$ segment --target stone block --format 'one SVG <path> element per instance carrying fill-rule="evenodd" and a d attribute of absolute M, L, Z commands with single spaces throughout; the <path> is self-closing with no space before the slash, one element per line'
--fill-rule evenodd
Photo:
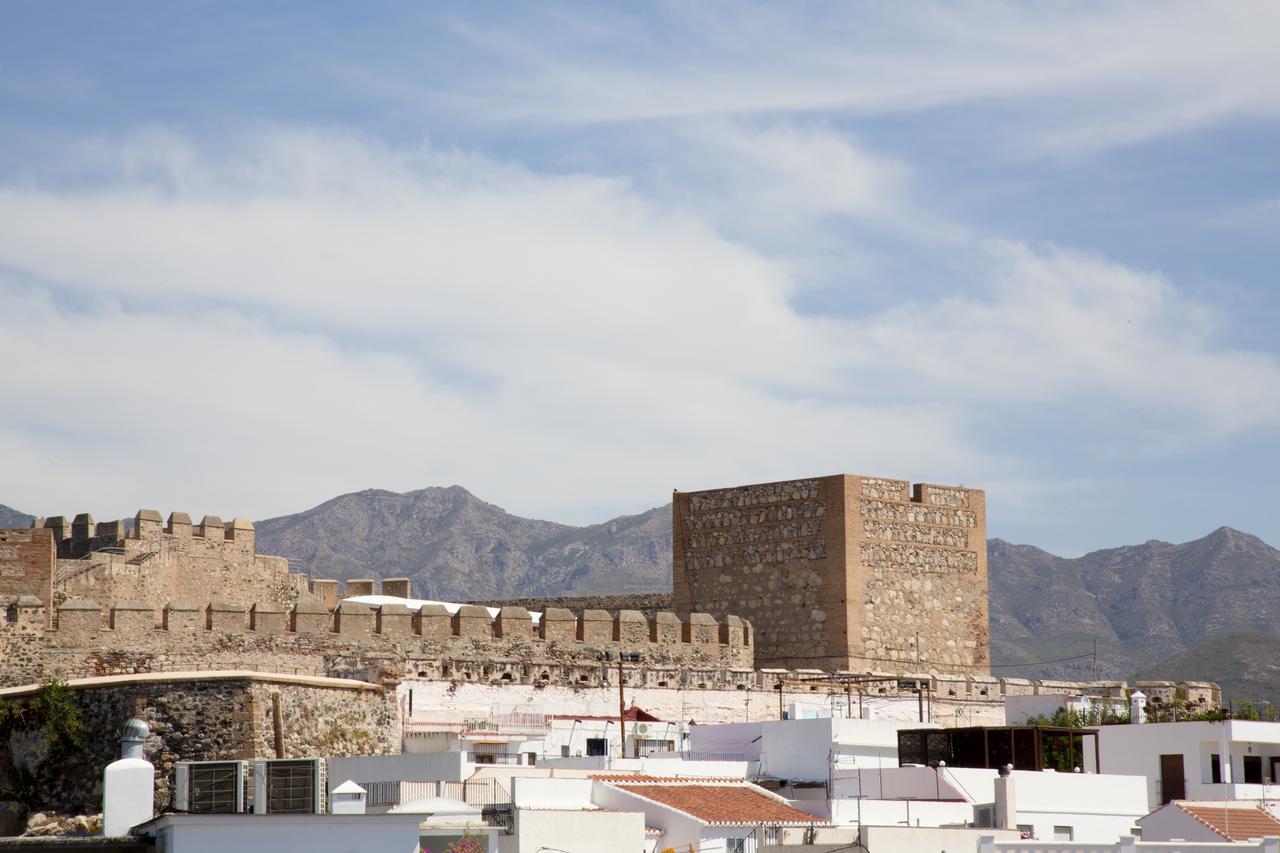
<path fill-rule="evenodd" d="M 613 618 L 607 610 L 583 610 L 579 619 L 578 634 L 578 639 L 587 643 L 610 643 L 613 638 Z"/>
<path fill-rule="evenodd" d="M 142 601 L 126 599 L 115 603 L 111 609 L 110 616 L 111 628 L 119 636 L 135 637 L 149 634 L 155 630 L 155 613 L 151 605 Z"/>
<path fill-rule="evenodd" d="M 191 632 L 203 629 L 203 622 L 200 605 L 193 601 L 185 600 L 175 600 L 166 604 L 163 611 L 162 624 L 164 629 L 171 632 Z"/>
<path fill-rule="evenodd" d="M 244 632 L 246 625 L 246 610 L 243 605 L 220 601 L 214 601 L 207 606 L 207 626 L 209 630 L 227 633 L 235 633 Z"/>
<path fill-rule="evenodd" d="M 368 637 L 373 635 L 376 620 L 374 609 L 368 605 L 349 601 L 342 601 L 334 613 L 334 623 L 336 632 L 345 636 L 358 637 Z"/>
<path fill-rule="evenodd" d="M 239 546 L 243 546 L 252 549 L 255 541 L 255 532 L 253 524 L 249 519 L 241 517 L 235 517 L 225 528 L 226 539 L 233 541 Z"/>
<path fill-rule="evenodd" d="M 113 520 L 115 521 L 100 522 L 95 525 L 95 537 L 109 538 L 119 540 L 124 539 L 126 534 L 124 523 L 122 520 Z"/>
<path fill-rule="evenodd" d="M 339 584 L 338 580 L 323 579 L 311 581 L 311 590 L 319 599 L 320 603 L 328 609 L 332 609 L 336 607 L 340 599 L 339 594 Z"/>
<path fill-rule="evenodd" d="M 545 641 L 567 642 L 577 640 L 577 617 L 569 609 L 552 607 L 546 609 L 541 616 L 538 629 L 539 637 Z"/>
<path fill-rule="evenodd" d="M 94 535 L 94 522 L 92 516 L 86 512 L 76 515 L 71 525 L 71 538 L 78 540 L 88 540 Z"/>
<path fill-rule="evenodd" d="M 186 540 L 191 538 L 193 534 L 193 526 L 190 517 L 187 513 L 171 512 L 166 527 L 166 532 L 180 539 Z"/>
<path fill-rule="evenodd" d="M 133 534 L 134 539 L 155 538 L 162 533 L 164 523 L 159 511 L 152 509 L 139 509 L 135 515 Z"/>
<path fill-rule="evenodd" d="M 724 622 L 720 626 L 719 643 L 730 648 L 743 648 L 746 644 L 746 634 L 745 621 L 736 615 L 727 615 Z"/>
<path fill-rule="evenodd" d="M 698 647 L 710 647 L 719 645 L 719 625 L 717 621 L 712 615 L 705 613 L 691 613 L 684 625 L 684 641 Z"/>
<path fill-rule="evenodd" d="M 63 641 L 81 637 L 90 638 L 96 637 L 102 629 L 102 607 L 96 600 L 84 598 L 74 598 L 66 600 L 57 607 L 57 630 Z"/>
<path fill-rule="evenodd" d="M 657 612 L 650 624 L 650 637 L 652 642 L 659 644 L 680 644 L 683 640 L 683 625 L 680 619 L 675 613 L 667 612 Z"/>
<path fill-rule="evenodd" d="M 293 608 L 291 615 L 292 630 L 299 634 L 316 634 L 329 633 L 332 616 L 331 611 L 322 605 L 309 602 L 298 602 Z"/>
<path fill-rule="evenodd" d="M 495 625 L 496 636 L 503 638 L 515 638 L 525 640 L 531 640 L 534 636 L 531 614 L 525 607 L 507 606 L 500 609 Z"/>
<path fill-rule="evenodd" d="M 384 636 L 405 637 L 412 636 L 414 632 L 413 623 L 414 616 L 407 606 L 400 604 L 384 604 L 377 609 L 376 629 L 377 633 Z"/>
<path fill-rule="evenodd" d="M 370 596 L 375 594 L 375 581 L 372 579 L 350 579 L 346 581 L 345 592 L 345 597 Z"/>
<path fill-rule="evenodd" d="M 442 604 L 423 604 L 414 616 L 414 631 L 425 639 L 448 639 L 453 633 L 452 616 Z"/>
<path fill-rule="evenodd" d="M 459 637 L 480 638 L 489 638 L 493 636 L 493 620 L 484 606 L 467 604 L 460 607 L 453 617 L 454 625 L 453 633 Z"/>
<path fill-rule="evenodd" d="M 620 610 L 614 622 L 613 629 L 613 639 L 621 644 L 633 646 L 647 644 L 649 640 L 649 627 L 647 619 L 641 611 L 631 610 Z"/>
<path fill-rule="evenodd" d="M 210 541 L 220 542 L 225 541 L 225 526 L 222 520 L 218 516 L 206 515 L 203 518 L 196 531 L 196 535 Z"/>
<path fill-rule="evenodd" d="M 411 579 L 401 577 L 399 578 L 387 578 L 382 580 L 381 585 L 382 595 L 403 598 L 411 598 Z"/>
<path fill-rule="evenodd" d="M 259 634 L 277 634 L 287 632 L 289 628 L 289 612 L 282 604 L 259 602 L 251 606 L 249 617 L 251 630 Z"/>

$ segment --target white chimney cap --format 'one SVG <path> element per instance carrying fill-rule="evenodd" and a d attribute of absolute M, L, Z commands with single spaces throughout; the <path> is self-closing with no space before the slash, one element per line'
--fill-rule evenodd
<path fill-rule="evenodd" d="M 365 789 L 352 780 L 347 780 L 331 791 L 335 794 L 363 794 L 367 793 Z"/>

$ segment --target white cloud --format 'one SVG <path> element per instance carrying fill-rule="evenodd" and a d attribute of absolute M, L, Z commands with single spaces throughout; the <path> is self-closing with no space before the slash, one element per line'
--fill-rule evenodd
<path fill-rule="evenodd" d="M 672 7 L 662 22 L 663 39 L 643 39 L 644 23 L 625 18 L 595 28 L 590 35 L 533 17 L 519 22 L 529 35 L 466 32 L 468 36 L 507 62 L 510 75 L 455 86 L 451 102 L 485 105 L 477 114 L 499 120 L 581 123 L 800 113 L 888 114 L 983 103 L 1014 107 L 1020 118 L 1003 129 L 1006 143 L 1040 153 L 1072 153 L 1134 142 L 1236 118 L 1280 115 L 1280 53 L 1274 49 L 1280 6 L 1268 0 L 1232 2 L 1098 3 L 1048 6 L 1017 3 L 839 4 L 815 15 L 773 6 L 706 4 Z"/>
<path fill-rule="evenodd" d="M 1271 357 L 1219 348 L 1211 316 L 1162 279 L 1075 253 L 996 244 L 952 248 L 956 268 L 991 281 L 988 291 L 846 318 L 803 316 L 791 304 L 799 284 L 788 265 L 722 235 L 713 219 L 642 195 L 625 182 L 586 175 L 547 176 L 461 152 L 395 150 L 348 136 L 284 131 L 246 138 L 232 154 L 214 159 L 179 138 L 152 134 L 114 145 L 103 139 L 71 168 L 97 174 L 69 185 L 45 174 L 0 190 L 0 363 L 22 366 L 21 404 L 0 409 L 0 451 L 7 457 L 4 501 L 40 513 L 128 513 L 138 506 L 256 517 L 297 510 L 343 491 L 373 486 L 403 489 L 457 481 L 517 512 L 586 521 L 662 502 L 672 489 L 845 470 L 947 481 L 1014 480 L 1036 466 L 1009 447 L 989 448 L 973 425 L 1029 401 L 1081 401 L 1158 419 L 1178 441 L 1198 441 L 1280 421 L 1280 410 L 1250 399 L 1280 400 L 1280 371 Z M 833 156 L 845 185 L 867 194 L 844 205 L 838 192 L 810 209 L 882 213 L 879 173 L 821 129 L 811 139 L 783 130 L 750 137 L 740 156 L 772 172 L 764 182 L 811 174 L 787 154 L 797 147 Z"/>

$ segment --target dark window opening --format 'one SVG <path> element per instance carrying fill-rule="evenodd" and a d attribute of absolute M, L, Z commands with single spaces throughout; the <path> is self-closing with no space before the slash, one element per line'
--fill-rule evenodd
<path fill-rule="evenodd" d="M 588 738 L 586 742 L 586 752 L 587 756 L 606 756 L 608 753 L 607 740 L 603 738 Z"/>
<path fill-rule="evenodd" d="M 1262 784 L 1262 760 L 1260 756 L 1243 756 L 1243 773 L 1244 777 L 1243 781 L 1247 784 Z"/>
<path fill-rule="evenodd" d="M 1218 784 L 1222 782 L 1222 773 L 1221 758 L 1219 754 L 1211 754 L 1210 759 L 1211 783 Z"/>

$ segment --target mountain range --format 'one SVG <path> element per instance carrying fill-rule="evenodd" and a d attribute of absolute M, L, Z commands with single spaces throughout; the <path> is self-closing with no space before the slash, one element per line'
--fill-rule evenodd
<path fill-rule="evenodd" d="M 1202 538 L 1179 545 L 1160 541 L 1095 551 L 1077 558 L 1062 558 L 1032 546 L 991 539 L 988 544 L 993 669 L 997 674 L 1070 679 L 1147 677 L 1218 681 L 1229 697 L 1280 700 L 1280 629 L 1280 551 L 1253 536 L 1223 526 Z M 671 505 L 585 527 L 517 517 L 455 485 L 400 493 L 374 489 L 342 495 L 304 512 L 255 522 L 259 551 L 289 557 L 294 568 L 320 578 L 411 577 L 415 595 L 444 600 L 620 594 L 670 591 Z M 0 526 L 26 526 L 32 517 L 0 505 Z"/>

